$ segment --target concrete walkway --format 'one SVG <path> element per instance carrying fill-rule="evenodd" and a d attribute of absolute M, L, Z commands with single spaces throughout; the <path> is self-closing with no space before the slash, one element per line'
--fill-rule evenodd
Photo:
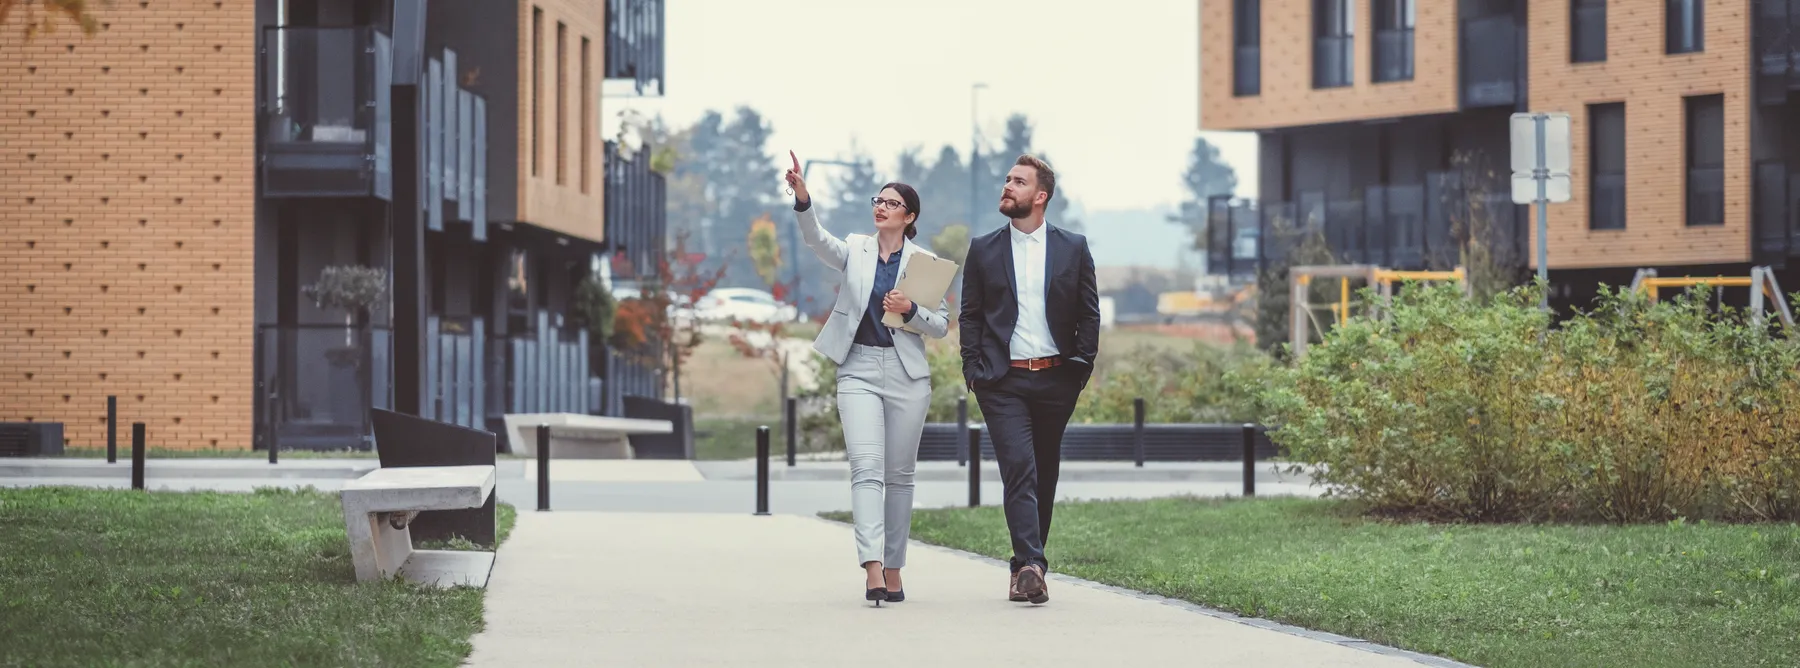
<path fill-rule="evenodd" d="M 471 666 L 885 666 L 944 668 L 960 666 L 1295 666 L 1397 667 L 1422 665 L 1411 657 L 1357 649 L 1351 639 L 1285 633 L 1052 576 L 1051 602 L 1037 607 L 1005 601 L 1007 574 L 997 563 L 915 543 L 909 551 L 906 585 L 909 601 L 874 608 L 864 601 L 849 528 L 808 517 L 655 513 L 526 512 L 498 557 L 486 598 L 486 630 L 475 638 Z"/>

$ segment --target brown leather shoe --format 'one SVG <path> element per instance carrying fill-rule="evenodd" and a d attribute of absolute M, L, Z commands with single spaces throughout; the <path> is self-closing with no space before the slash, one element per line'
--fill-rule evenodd
<path fill-rule="evenodd" d="M 1022 568 L 1018 574 L 1018 591 L 1030 602 L 1034 604 L 1042 604 L 1048 600 L 1047 584 L 1042 569 L 1034 564 Z"/>
<path fill-rule="evenodd" d="M 1015 571 L 1011 573 L 1008 600 L 1014 602 L 1025 602 L 1029 599 L 1020 591 L 1019 584 L 1019 573 Z"/>

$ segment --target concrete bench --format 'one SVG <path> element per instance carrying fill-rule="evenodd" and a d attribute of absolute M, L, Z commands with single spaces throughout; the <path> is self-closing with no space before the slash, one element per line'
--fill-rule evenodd
<path fill-rule="evenodd" d="M 529 414 L 506 414 L 504 418 L 511 453 L 536 457 L 537 426 L 548 424 L 551 428 L 551 452 L 553 457 L 561 459 L 634 459 L 635 455 L 628 438 L 631 434 L 670 434 L 674 431 L 671 421 L 596 416 L 571 413 L 533 413 Z"/>
<path fill-rule="evenodd" d="M 463 585 L 485 588 L 494 560 L 494 552 L 414 550 L 408 523 L 421 511 L 482 508 L 495 489 L 495 466 L 379 468 L 343 486 L 340 496 L 357 581 L 368 581 L 391 578 L 397 574 L 412 581 L 444 587 Z"/>

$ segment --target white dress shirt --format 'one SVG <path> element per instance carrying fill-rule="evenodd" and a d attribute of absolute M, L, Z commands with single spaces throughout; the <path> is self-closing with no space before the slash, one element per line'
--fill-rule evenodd
<path fill-rule="evenodd" d="M 1047 321 L 1046 301 L 1047 279 L 1047 222 L 1028 234 L 1009 224 L 1014 270 L 1014 279 L 1018 314 L 1015 328 L 1009 345 L 1012 360 L 1020 360 L 1060 356 Z"/>

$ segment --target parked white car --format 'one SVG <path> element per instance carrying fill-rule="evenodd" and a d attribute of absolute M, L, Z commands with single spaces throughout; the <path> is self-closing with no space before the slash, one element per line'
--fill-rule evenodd
<path fill-rule="evenodd" d="M 718 288 L 703 297 L 694 305 L 695 312 L 701 320 L 712 322 L 738 321 L 770 324 L 778 322 L 791 322 L 798 319 L 797 309 L 792 305 L 777 301 L 772 294 L 766 291 L 752 288 Z"/>

